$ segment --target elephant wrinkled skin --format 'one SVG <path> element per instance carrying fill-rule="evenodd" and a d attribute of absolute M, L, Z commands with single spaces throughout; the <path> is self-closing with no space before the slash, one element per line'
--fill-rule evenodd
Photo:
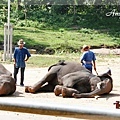
<path fill-rule="evenodd" d="M 41 92 L 53 92 L 54 90 L 55 95 L 58 96 L 61 94 L 64 97 L 73 97 L 77 98 L 88 97 L 93 97 L 96 95 L 109 94 L 112 90 L 113 86 L 113 82 L 111 76 L 111 72 L 109 69 L 107 72 L 97 76 L 93 74 L 88 70 L 82 66 L 80 65 L 82 64 L 74 62 L 58 61 L 60 62 L 49 67 L 48 72 L 42 79 L 32 86 L 26 86 L 25 91 L 26 92 L 34 93 Z"/>
<path fill-rule="evenodd" d="M 12 73 L 5 68 L 1 63 L 0 66 L 0 96 L 9 95 L 13 94 L 16 90 L 15 80 L 13 79 L 12 74 Z"/>

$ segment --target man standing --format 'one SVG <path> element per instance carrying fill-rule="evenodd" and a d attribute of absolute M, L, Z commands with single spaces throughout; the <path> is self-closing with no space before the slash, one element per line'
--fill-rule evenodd
<path fill-rule="evenodd" d="M 15 61 L 14 66 L 14 78 L 16 83 L 17 81 L 17 75 L 20 67 L 21 73 L 21 78 L 20 85 L 23 86 L 24 86 L 24 82 L 23 84 L 24 80 L 24 73 L 26 65 L 25 62 L 26 61 L 30 58 L 28 57 L 32 57 L 31 56 L 28 50 L 26 50 L 28 49 L 24 47 L 25 41 L 24 43 L 23 39 L 20 39 L 18 42 L 18 46 L 20 46 L 15 48 L 13 58 L 14 56 L 14 63 Z"/>
<path fill-rule="evenodd" d="M 82 51 L 83 53 L 80 59 L 81 62 L 83 66 L 92 72 L 92 67 L 93 65 L 95 72 L 96 70 L 96 65 L 95 61 L 96 59 L 95 54 L 91 51 L 90 50 L 90 46 L 86 45 L 83 45 Z"/>

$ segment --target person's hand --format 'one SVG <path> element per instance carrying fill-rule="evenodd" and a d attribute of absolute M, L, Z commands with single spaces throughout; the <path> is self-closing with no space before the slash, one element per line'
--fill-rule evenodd
<path fill-rule="evenodd" d="M 28 56 L 24 61 L 26 61 L 30 58 Z"/>
<path fill-rule="evenodd" d="M 97 75 L 98 75 L 98 73 L 96 69 L 96 67 L 94 67 L 94 69 Z"/>
<path fill-rule="evenodd" d="M 96 71 L 96 67 L 94 67 L 95 72 Z"/>
<path fill-rule="evenodd" d="M 14 58 L 13 60 L 14 64 L 16 64 L 16 60 Z"/>
<path fill-rule="evenodd" d="M 27 59 L 23 60 L 25 61 L 29 60 Z"/>

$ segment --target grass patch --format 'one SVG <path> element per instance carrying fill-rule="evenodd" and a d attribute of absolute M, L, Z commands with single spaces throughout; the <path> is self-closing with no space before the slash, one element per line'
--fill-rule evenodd
<path fill-rule="evenodd" d="M 27 66 L 38 67 L 47 67 L 53 64 L 58 62 L 59 60 L 74 61 L 79 62 L 79 57 L 81 57 L 76 55 L 70 54 L 68 55 L 42 55 L 32 56 L 27 63 L 29 65 Z"/>
<path fill-rule="evenodd" d="M 56 63 L 60 60 L 71 61 L 79 62 L 80 64 L 80 54 L 70 54 L 68 55 L 44 55 L 32 56 L 27 63 L 28 66 L 35 67 L 47 67 L 51 66 L 51 65 Z M 106 63 L 111 62 L 111 61 L 116 63 L 117 62 L 119 61 L 117 60 L 118 61 L 115 60 L 119 58 L 119 57 L 118 55 L 114 55 L 108 54 L 110 55 L 96 55 L 97 61 L 96 61 L 99 66 L 99 63 Z"/>
<path fill-rule="evenodd" d="M 38 68 L 43 67 L 47 67 L 51 66 L 51 65 L 56 63 L 60 60 L 70 61 L 79 62 L 80 64 L 80 58 L 81 54 L 80 52 L 78 53 L 66 54 L 64 53 L 62 54 L 48 55 L 49 54 L 45 55 L 35 54 L 30 57 L 26 64 L 27 64 L 28 67 L 34 67 L 32 68 L 36 67 Z M 98 66 L 101 62 L 103 64 L 108 63 L 109 65 L 109 61 L 111 64 L 112 62 L 118 64 L 119 64 L 120 56 L 118 55 L 106 54 L 108 55 L 96 54 L 97 61 L 96 62 Z M 11 62 L 8 60 L 4 62 L 2 60 L 1 63 L 8 64 L 14 64 L 14 62 Z M 0 57 L 2 57 L 1 55 Z"/>
<path fill-rule="evenodd" d="M 47 30 L 42 30 L 35 28 L 30 27 L 24 28 L 25 27 L 21 28 L 15 28 L 14 31 L 14 36 L 19 36 L 23 37 L 27 42 L 30 45 L 34 47 L 34 45 L 38 44 L 53 48 L 56 50 L 59 49 L 60 46 L 62 50 L 62 46 L 65 45 L 67 49 L 68 46 L 73 48 L 78 49 L 84 44 L 90 44 L 92 46 L 97 46 L 99 47 L 104 44 L 104 45 L 109 46 L 113 46 L 117 45 L 120 38 L 116 38 L 111 36 L 107 33 L 106 32 L 104 33 L 96 30 L 88 29 L 87 28 L 83 29 L 84 28 L 77 30 L 68 30 L 60 31 L 62 30 L 57 31 Z M 16 37 L 15 37 L 13 41 L 15 44 L 16 38 Z M 18 37 L 17 39 L 19 39 Z"/>
<path fill-rule="evenodd" d="M 69 30 L 60 28 L 59 30 L 41 30 L 37 28 L 29 27 L 16 27 L 15 25 L 14 29 L 13 34 L 13 47 L 16 46 L 17 46 L 17 41 L 22 38 L 25 40 L 26 44 L 25 46 L 29 49 L 36 49 L 37 51 L 37 53 L 44 54 L 46 51 L 46 49 L 51 49 L 55 51 L 55 52 L 52 53 L 76 53 L 80 51 L 80 49 L 83 45 L 84 44 L 89 44 L 92 48 L 97 47 L 95 48 L 106 47 L 114 47 L 119 46 L 120 37 L 117 37 L 109 35 L 109 33 L 105 32 L 101 32 L 98 30 L 91 29 L 85 28 L 80 28 L 77 30 Z M 4 29 L 2 28 L 0 28 L 0 44 L 3 45 L 4 41 L 3 42 L 4 37 L 3 33 Z"/>

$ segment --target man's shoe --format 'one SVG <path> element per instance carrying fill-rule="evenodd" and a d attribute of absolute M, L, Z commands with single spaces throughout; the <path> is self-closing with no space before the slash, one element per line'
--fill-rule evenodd
<path fill-rule="evenodd" d="M 24 84 L 20 84 L 20 86 L 24 86 Z"/>

